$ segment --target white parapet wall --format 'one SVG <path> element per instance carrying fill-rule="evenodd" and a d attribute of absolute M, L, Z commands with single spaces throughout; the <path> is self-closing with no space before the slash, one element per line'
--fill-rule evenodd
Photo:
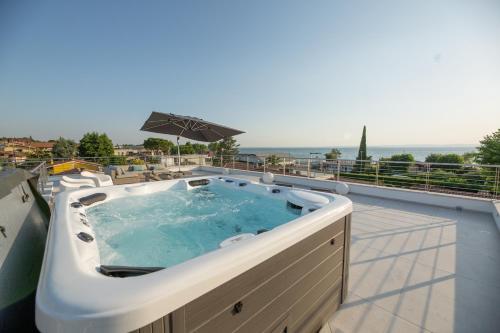
<path fill-rule="evenodd" d="M 500 232 L 500 201 L 496 201 L 488 199 L 438 193 L 387 187 L 346 182 L 349 185 L 350 193 L 382 198 L 423 204 L 454 209 L 460 209 L 492 214 L 492 215 Z M 275 182 L 280 183 L 281 182 L 301 187 L 314 188 L 334 191 L 335 187 L 338 182 L 329 180 L 324 180 L 295 176 L 274 174 Z M 262 176 L 263 172 L 250 171 L 235 169 L 231 169 L 229 173 L 258 177 Z M 223 168 L 206 166 L 201 166 L 197 170 L 208 172 L 222 173 Z"/>
<path fill-rule="evenodd" d="M 470 197 L 455 195 L 430 192 L 397 188 L 393 188 L 380 186 L 352 183 L 348 183 L 352 193 L 360 194 L 364 195 L 404 201 L 415 202 L 430 205 L 455 209 L 461 209 L 482 212 L 491 212 L 492 201 L 488 199 Z"/>
<path fill-rule="evenodd" d="M 492 210 L 493 217 L 495 220 L 497 226 L 500 231 L 500 201 L 496 201 L 492 203 L 493 209 L 492 208 L 493 212 Z"/>

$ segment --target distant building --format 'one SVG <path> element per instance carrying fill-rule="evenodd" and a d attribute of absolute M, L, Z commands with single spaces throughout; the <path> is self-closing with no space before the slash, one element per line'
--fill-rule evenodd
<path fill-rule="evenodd" d="M 50 151 L 52 151 L 53 147 L 55 144 L 55 142 L 32 142 L 31 145 L 32 148 L 36 149 L 40 149 Z"/>
<path fill-rule="evenodd" d="M 50 142 L 34 141 L 29 139 L 23 138 L 5 138 L 0 141 L 0 157 L 5 158 L 12 160 L 21 161 L 26 159 L 29 155 L 39 153 L 44 151 L 51 152 L 55 142 Z"/>
<path fill-rule="evenodd" d="M 248 162 L 254 164 L 263 164 L 264 158 L 260 157 L 255 154 L 238 154 L 237 156 L 236 154 L 235 160 L 239 162 Z"/>
<path fill-rule="evenodd" d="M 284 163 L 288 165 L 295 163 L 295 159 L 291 158 L 289 154 L 285 153 L 273 153 L 251 154 L 247 154 L 241 153 L 235 156 L 235 160 L 241 162 L 247 162 L 257 164 L 263 164 L 265 159 L 267 160 L 272 157 L 278 159 L 278 164 L 284 165 L 282 164 Z"/>
<path fill-rule="evenodd" d="M 320 169 L 325 171 L 326 172 L 334 172 L 334 173 L 338 172 L 339 166 L 340 168 L 340 172 L 345 172 L 349 173 L 353 171 L 354 167 L 355 167 L 356 161 L 352 160 L 339 160 L 337 161 L 325 160 L 320 164 Z"/>
<path fill-rule="evenodd" d="M 114 153 L 115 155 L 124 156 L 141 156 L 154 155 L 152 151 L 146 149 L 141 145 L 116 145 L 114 148 Z"/>

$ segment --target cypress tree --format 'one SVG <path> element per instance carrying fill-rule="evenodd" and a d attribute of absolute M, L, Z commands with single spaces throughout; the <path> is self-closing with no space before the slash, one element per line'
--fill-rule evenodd
<path fill-rule="evenodd" d="M 359 160 L 365 160 L 367 159 L 367 155 L 366 136 L 366 126 L 364 126 L 363 129 L 362 136 L 359 148 L 358 154 L 356 159 Z"/>
<path fill-rule="evenodd" d="M 366 126 L 364 126 L 363 129 L 362 136 L 359 148 L 358 154 L 356 158 L 355 169 L 358 169 L 363 172 L 366 161 L 365 163 L 364 161 L 371 158 L 367 156 L 366 134 Z M 359 162 L 362 161 L 364 162 Z"/>

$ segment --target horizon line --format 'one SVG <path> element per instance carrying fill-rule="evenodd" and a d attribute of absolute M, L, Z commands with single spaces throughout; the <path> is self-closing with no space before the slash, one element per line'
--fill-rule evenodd
<path fill-rule="evenodd" d="M 409 144 L 405 144 L 401 145 L 367 145 L 367 147 L 388 148 L 405 148 L 403 147 L 413 148 L 420 147 L 418 148 L 437 147 L 472 147 L 477 148 L 478 144 L 413 144 L 415 145 Z M 276 148 L 284 148 L 288 149 L 297 148 L 301 149 L 310 148 L 320 148 L 324 149 L 331 148 L 358 148 L 358 145 L 348 145 L 344 146 L 241 146 L 238 148 L 247 148 L 258 149 L 265 148 L 263 149 Z"/>

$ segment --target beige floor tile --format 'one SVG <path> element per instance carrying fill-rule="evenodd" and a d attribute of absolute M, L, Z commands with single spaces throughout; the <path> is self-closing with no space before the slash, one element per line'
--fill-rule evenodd
<path fill-rule="evenodd" d="M 426 332 L 423 328 L 408 322 L 384 310 L 372 303 L 368 302 L 351 293 L 347 302 L 337 311 L 329 322 L 331 330 L 335 333 L 352 332 L 371 332 L 375 333 L 390 332 L 403 332 L 407 333 L 418 332 Z"/>
<path fill-rule="evenodd" d="M 500 236 L 491 217 L 485 214 L 458 211 L 370 198 L 353 196 L 354 205 L 350 273 L 350 304 L 345 305 L 331 323 L 332 332 L 378 331 L 385 332 L 394 331 L 395 323 L 385 327 L 384 312 L 393 315 L 402 323 L 424 328 L 434 332 L 494 332 L 500 325 L 500 318 L 497 314 L 500 302 Z M 352 297 L 359 298 L 352 301 Z"/>

